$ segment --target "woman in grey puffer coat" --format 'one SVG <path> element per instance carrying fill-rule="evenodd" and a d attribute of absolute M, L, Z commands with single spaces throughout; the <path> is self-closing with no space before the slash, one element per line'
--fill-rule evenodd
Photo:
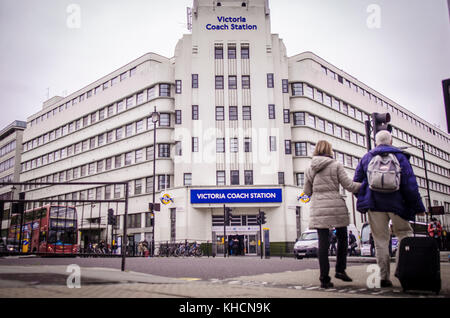
<path fill-rule="evenodd" d="M 342 164 L 334 159 L 331 144 L 326 141 L 322 140 L 317 143 L 310 167 L 306 172 L 305 178 L 304 193 L 311 197 L 310 218 L 309 229 L 317 229 L 319 240 L 319 249 L 318 254 L 320 269 L 320 279 L 322 288 L 328 288 L 333 287 L 329 273 L 329 262 L 328 258 L 329 238 L 329 231 L 335 227 L 338 244 L 337 253 L 336 272 L 335 277 L 346 281 L 352 281 L 345 272 L 346 266 L 346 259 L 348 246 L 347 235 L 347 227 L 349 224 L 349 214 L 346 203 L 340 193 L 340 184 L 349 192 L 354 193 L 358 192 L 361 184 L 352 181 L 346 173 Z"/>

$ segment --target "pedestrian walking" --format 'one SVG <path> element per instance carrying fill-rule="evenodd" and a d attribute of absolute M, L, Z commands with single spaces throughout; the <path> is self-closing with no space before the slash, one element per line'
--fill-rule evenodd
<path fill-rule="evenodd" d="M 334 229 L 332 230 L 330 230 L 330 256 L 336 255 L 336 251 L 337 251 L 336 247 L 337 239 L 336 234 L 336 230 Z"/>
<path fill-rule="evenodd" d="M 358 192 L 361 184 L 351 180 L 346 173 L 342 164 L 333 158 L 333 152 L 331 144 L 325 140 L 321 140 L 317 143 L 310 166 L 306 172 L 305 177 L 304 193 L 311 198 L 310 216 L 309 229 L 317 229 L 319 240 L 319 247 L 318 254 L 320 269 L 320 280 L 322 288 L 329 288 L 333 287 L 329 273 L 330 266 L 328 257 L 329 241 L 329 230 L 336 227 L 337 245 L 336 278 L 346 281 L 353 281 L 346 273 L 346 261 L 348 244 L 347 239 L 347 227 L 349 224 L 349 215 L 346 203 L 340 193 L 340 184 L 348 191 L 352 193 Z"/>
<path fill-rule="evenodd" d="M 436 218 L 432 218 L 430 223 L 428 226 L 428 230 L 429 236 L 435 240 L 440 251 L 442 249 L 441 242 L 442 231 L 442 227 L 440 223 Z"/>
<path fill-rule="evenodd" d="M 349 231 L 348 238 L 349 236 L 349 256 L 356 255 L 356 251 L 355 249 L 357 245 L 357 241 L 355 235 L 351 232 L 353 231 Z"/>
<path fill-rule="evenodd" d="M 418 189 L 417 181 L 409 161 L 410 156 L 392 145 L 392 135 L 384 129 L 376 134 L 375 141 L 376 147 L 365 155 L 361 160 L 356 169 L 354 181 L 362 183 L 357 199 L 357 210 L 362 213 L 367 213 L 375 245 L 377 263 L 380 267 L 381 287 L 389 287 L 393 285 L 390 279 L 390 270 L 389 243 L 390 239 L 389 220 L 391 220 L 394 233 L 398 240 L 398 247 L 403 238 L 413 235 L 412 229 L 408 221 L 414 219 L 416 214 L 422 214 L 425 210 Z M 396 264 L 398 264 L 398 248 L 397 250 Z"/>

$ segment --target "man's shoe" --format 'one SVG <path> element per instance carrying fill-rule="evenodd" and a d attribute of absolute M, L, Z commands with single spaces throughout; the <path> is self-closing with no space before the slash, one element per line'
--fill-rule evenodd
<path fill-rule="evenodd" d="M 326 283 L 322 282 L 321 284 L 321 288 L 327 289 L 330 288 L 334 287 L 334 284 L 332 282 L 328 282 Z"/>
<path fill-rule="evenodd" d="M 351 282 L 352 280 L 345 272 L 341 272 L 343 273 L 336 272 L 335 277 L 342 280 L 346 282 Z"/>
<path fill-rule="evenodd" d="M 393 285 L 391 281 L 389 280 L 381 280 L 380 283 L 381 288 L 383 288 L 392 287 Z"/>

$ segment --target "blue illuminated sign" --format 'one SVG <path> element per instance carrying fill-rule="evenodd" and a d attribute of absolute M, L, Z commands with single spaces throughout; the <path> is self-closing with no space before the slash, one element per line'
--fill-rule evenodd
<path fill-rule="evenodd" d="M 191 189 L 191 204 L 197 204 L 222 203 L 220 204 L 229 203 L 282 203 L 282 189 L 203 189 L 201 190 Z"/>

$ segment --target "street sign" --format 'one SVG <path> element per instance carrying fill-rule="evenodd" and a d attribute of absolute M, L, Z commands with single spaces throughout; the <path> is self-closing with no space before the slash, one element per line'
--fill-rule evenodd
<path fill-rule="evenodd" d="M 445 211 L 444 206 L 435 206 L 430 208 L 432 209 L 430 211 L 432 216 L 433 215 L 444 215 L 445 213 Z"/>

